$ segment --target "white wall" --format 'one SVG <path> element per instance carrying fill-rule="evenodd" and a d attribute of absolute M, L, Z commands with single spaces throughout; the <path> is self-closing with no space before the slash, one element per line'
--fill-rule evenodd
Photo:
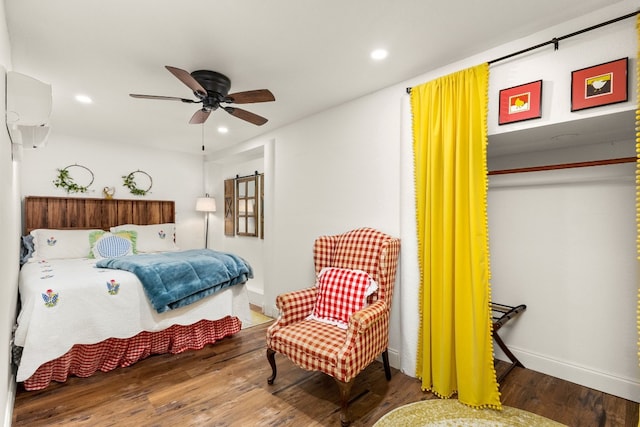
<path fill-rule="evenodd" d="M 236 177 L 252 175 L 257 171 L 261 173 L 265 172 L 263 150 L 259 150 L 258 157 L 250 160 L 234 158 L 225 163 L 208 163 L 206 168 L 207 186 L 212 196 L 216 198 L 217 212 L 212 215 L 210 221 L 210 236 L 209 240 L 211 249 L 235 253 L 247 260 L 252 267 L 254 276 L 247 284 L 250 303 L 264 308 L 264 260 L 265 256 L 264 247 L 264 240 L 258 237 L 240 236 L 224 236 L 224 180 Z M 265 226 L 265 235 L 269 236 L 270 232 Z"/>
<path fill-rule="evenodd" d="M 0 411 L 4 411 L 0 417 L 0 423 L 5 426 L 10 426 L 15 394 L 15 377 L 12 372 L 10 353 L 10 340 L 12 336 L 12 328 L 15 323 L 19 264 L 20 208 L 19 196 L 20 192 L 18 175 L 19 171 L 19 164 L 12 161 L 11 143 L 6 129 L 5 112 L 5 103 L 0 101 L 0 233 L 4 236 L 3 243 L 0 247 L 0 273 L 2 286 L 0 286 L 0 340 Z M 0 99 L 5 100 L 5 72 L 12 69 L 9 39 L 6 24 L 4 1 L 0 6 L 0 78 L 3 82 L 0 86 Z"/>
<path fill-rule="evenodd" d="M 454 72 L 636 10 L 635 2 L 628 0 L 549 30 L 447 66 L 276 130 L 236 148 L 252 150 L 257 146 L 273 144 L 273 160 L 265 161 L 267 170 L 273 165 L 273 187 L 266 200 L 273 212 L 269 228 L 273 234 L 265 239 L 265 273 L 264 290 L 267 314 L 279 293 L 310 286 L 313 282 L 312 244 L 315 236 L 341 232 L 357 226 L 373 226 L 403 239 L 401 277 L 393 304 L 390 338 L 391 364 L 411 375 L 415 375 L 415 349 L 418 315 L 416 300 L 418 281 L 415 247 L 415 231 L 410 218 L 415 216 L 411 197 L 413 186 L 412 164 L 406 102 L 405 88 Z M 489 133 L 500 133 L 636 108 L 635 77 L 629 76 L 630 98 L 627 103 L 575 113 L 568 113 L 570 71 L 626 56 L 631 57 L 630 68 L 636 67 L 635 20 L 628 19 L 609 27 L 562 42 L 557 53 L 550 47 L 491 67 Z M 546 364 L 525 361 L 543 372 L 600 389 L 614 385 L 611 393 L 639 401 L 637 373 L 632 363 L 620 364 L 620 353 L 635 345 L 634 304 L 619 305 L 617 296 L 608 302 L 616 332 L 627 345 L 624 350 L 605 347 L 597 340 L 584 340 L 589 336 L 597 336 L 607 332 L 593 322 L 571 322 L 572 333 L 582 341 L 567 355 L 566 348 L 552 345 L 565 339 L 564 330 L 549 331 L 548 324 L 535 323 L 530 309 L 521 318 L 532 317 L 523 327 L 533 339 L 526 341 L 507 333 L 504 341 L 532 354 L 544 353 Z M 498 90 L 542 78 L 545 82 L 543 108 L 544 118 L 497 128 L 497 98 Z M 574 305 L 575 290 L 582 289 L 574 276 L 551 295 L 532 291 L 529 283 L 500 280 L 508 262 L 492 249 L 493 296 L 511 301 L 508 291 L 531 298 L 529 304 L 539 306 L 552 297 L 566 310 L 563 316 L 573 319 L 584 318 L 583 306 Z M 619 188 L 609 206 L 624 223 L 635 212 L 627 189 Z M 617 263 L 621 253 L 634 252 L 625 241 L 615 240 L 613 251 L 603 254 L 602 264 Z M 601 189 L 596 184 L 592 192 L 584 193 L 572 203 L 571 212 L 583 205 L 585 198 L 597 197 Z M 637 284 L 637 274 L 622 276 L 625 297 Z M 606 297 L 591 284 L 582 299 L 595 301 Z M 558 258 L 572 265 L 578 264 L 572 251 L 559 251 Z M 502 224 L 491 219 L 491 239 L 500 234 Z M 221 152 L 210 157 L 211 161 L 222 160 L 229 153 Z M 577 357 L 577 350 L 589 353 L 588 359 Z M 597 240 L 583 243 L 596 247 L 604 243 Z M 550 191 L 549 200 L 557 199 Z M 490 216 L 496 212 L 490 205 Z M 530 269 L 539 268 L 532 262 Z"/>
<path fill-rule="evenodd" d="M 563 378 L 636 401 L 640 400 L 636 320 L 637 273 L 635 219 L 635 163 L 618 165 L 496 176 L 490 178 L 488 201 L 493 293 L 493 300 L 510 304 L 527 304 L 527 311 L 503 328 L 500 333 L 516 356 L 529 368 Z M 548 153 L 550 159 L 558 159 L 553 153 Z"/>
<path fill-rule="evenodd" d="M 116 188 L 115 198 L 128 199 L 142 198 L 150 200 L 174 200 L 176 204 L 176 241 L 180 248 L 187 249 L 204 247 L 204 217 L 195 210 L 196 199 L 203 195 L 203 156 L 167 151 L 150 151 L 140 146 L 109 144 L 108 142 L 80 140 L 70 136 L 56 134 L 54 124 L 47 146 L 37 149 L 24 149 L 23 154 L 21 177 L 23 196 L 102 197 L 102 189 L 107 186 Z M 87 166 L 94 173 L 94 182 L 87 193 L 67 194 L 63 189 L 55 187 L 52 182 L 56 178 L 58 169 L 73 164 Z M 137 170 L 145 171 L 152 177 L 153 183 L 150 193 L 145 196 L 136 196 L 131 194 L 128 189 L 122 186 L 122 176 Z M 72 167 L 70 171 L 72 177 L 74 172 Z"/>
<path fill-rule="evenodd" d="M 393 89 L 376 93 L 306 119 L 301 123 L 280 129 L 277 133 L 275 148 L 275 188 L 272 201 L 274 209 L 273 238 L 269 249 L 275 255 L 274 272 L 278 277 L 268 277 L 265 286 L 265 299 L 272 302 L 279 293 L 313 285 L 314 275 L 312 246 L 316 237 L 325 234 L 338 234 L 356 227 L 370 226 L 392 235 L 399 235 L 399 178 L 398 173 L 400 148 L 399 144 L 400 100 Z M 267 286 L 277 282 L 277 288 Z"/>
<path fill-rule="evenodd" d="M 279 130 L 275 139 L 274 158 L 274 188 L 268 203 L 272 203 L 272 234 L 265 239 L 266 249 L 270 257 L 265 283 L 266 312 L 277 313 L 274 304 L 276 296 L 280 293 L 312 286 L 315 282 L 313 262 L 313 241 L 320 235 L 341 233 L 357 227 L 369 226 L 395 236 L 400 236 L 399 214 L 400 210 L 399 182 L 400 142 L 398 138 L 400 101 L 395 90 L 387 90 L 359 99 Z M 401 336 L 397 296 L 393 302 L 389 352 L 391 365 L 399 366 L 398 354 Z"/>

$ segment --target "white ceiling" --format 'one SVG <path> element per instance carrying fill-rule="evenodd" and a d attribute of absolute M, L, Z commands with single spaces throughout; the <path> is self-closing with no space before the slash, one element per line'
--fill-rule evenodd
<path fill-rule="evenodd" d="M 30 75 L 53 85 L 52 138 L 69 135 L 86 140 L 142 145 L 195 153 L 200 151 L 203 126 L 187 124 L 198 105 L 177 102 L 135 99 L 127 95 L 133 93 L 191 98 L 191 91 L 163 67 L 169 65 L 191 71 L 205 69 L 221 72 L 232 80 L 231 92 L 268 88 L 274 93 L 277 102 L 241 105 L 245 109 L 268 118 L 269 122 L 260 128 L 217 110 L 211 115 L 204 128 L 206 149 L 209 153 L 252 138 L 315 113 L 394 84 L 413 78 L 436 68 L 614 3 L 610 0 L 486 0 L 448 1 L 418 0 L 112 0 L 4 0 L 11 45 L 13 70 Z M 369 59 L 370 50 L 381 47 L 389 50 L 389 58 L 379 63 Z M 73 99 L 78 92 L 91 96 L 95 103 L 82 106 Z M 215 131 L 220 124 L 229 127 L 229 134 L 221 135 Z"/>

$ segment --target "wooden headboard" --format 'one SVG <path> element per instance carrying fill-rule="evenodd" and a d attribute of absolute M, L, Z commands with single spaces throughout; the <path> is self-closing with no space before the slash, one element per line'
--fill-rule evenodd
<path fill-rule="evenodd" d="M 57 229 L 103 229 L 108 231 L 110 227 L 124 224 L 134 224 L 143 225 L 169 223 L 175 223 L 175 201 L 117 199 L 83 198 L 53 197 L 27 196 L 24 200 L 23 212 L 24 216 L 24 230 L 26 235 L 34 229 L 42 228 Z"/>

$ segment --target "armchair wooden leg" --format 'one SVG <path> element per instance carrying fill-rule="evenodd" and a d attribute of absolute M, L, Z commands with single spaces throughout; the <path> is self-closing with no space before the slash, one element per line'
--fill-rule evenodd
<path fill-rule="evenodd" d="M 388 349 L 386 349 L 382 354 L 383 363 L 385 372 L 385 376 L 388 382 L 391 380 L 391 372 L 389 362 L 388 353 Z"/>
<path fill-rule="evenodd" d="M 275 351 L 269 348 L 267 348 L 266 353 L 267 358 L 270 365 L 272 369 L 272 374 L 267 380 L 269 385 L 273 384 L 277 374 L 277 372 L 275 360 Z"/>
<path fill-rule="evenodd" d="M 347 427 L 350 423 L 348 408 L 350 393 L 350 391 L 354 382 L 355 378 L 347 382 L 343 382 L 336 379 L 335 380 L 338 385 L 340 394 L 341 408 L 340 419 L 342 427 Z"/>

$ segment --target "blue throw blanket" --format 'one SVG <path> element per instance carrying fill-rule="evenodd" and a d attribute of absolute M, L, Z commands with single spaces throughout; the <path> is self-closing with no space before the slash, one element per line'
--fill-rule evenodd
<path fill-rule="evenodd" d="M 233 254 L 214 251 L 208 249 L 150 254 L 143 254 L 99 260 L 95 265 L 99 268 L 105 268 L 125 270 L 136 274 L 141 282 L 152 305 L 156 311 L 160 313 L 190 304 L 213 293 L 236 284 L 243 283 L 254 276 L 251 267 L 245 260 Z"/>

